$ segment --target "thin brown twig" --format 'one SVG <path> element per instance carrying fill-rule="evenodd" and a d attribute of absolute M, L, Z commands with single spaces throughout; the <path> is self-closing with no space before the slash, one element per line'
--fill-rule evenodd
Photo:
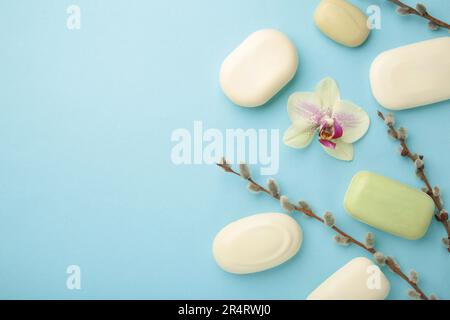
<path fill-rule="evenodd" d="M 416 169 L 418 170 L 416 173 L 419 178 L 425 185 L 424 191 L 432 198 L 434 203 L 435 203 L 436 209 L 435 217 L 444 227 L 446 231 L 448 240 L 450 241 L 450 229 L 449 216 L 443 205 L 440 193 L 436 193 L 429 180 L 426 174 L 424 165 Z M 401 136 L 396 128 L 394 123 L 385 123 L 389 129 L 389 135 L 399 142 L 401 146 L 401 155 L 410 159 L 414 164 L 419 157 L 422 161 L 424 157 L 419 155 L 411 152 L 409 147 L 408 147 L 406 138 L 402 137 Z M 378 112 L 379 118 L 385 122 L 386 122 L 386 118 L 382 112 Z M 450 248 L 448 248 L 449 253 L 450 252 Z"/>
<path fill-rule="evenodd" d="M 423 12 L 421 12 L 415 8 L 412 7 L 398 0 L 387 0 L 390 2 L 398 6 L 398 7 L 406 9 L 405 12 L 407 14 L 412 14 L 423 18 L 428 20 L 430 22 L 437 26 L 450 30 L 450 24 L 447 23 L 429 14 L 427 10 Z"/>
<path fill-rule="evenodd" d="M 413 281 L 402 271 L 400 267 L 393 258 L 388 257 L 385 262 L 391 271 L 396 274 L 409 284 L 418 295 L 420 299 L 425 300 L 431 300 L 421 289 L 418 284 Z M 373 247 L 369 247 L 354 238 L 337 226 L 333 226 L 332 229 L 339 234 L 347 239 L 352 243 L 356 245 L 371 254 L 374 255 L 378 251 Z M 296 205 L 292 205 L 294 206 L 294 210 L 316 220 L 317 221 L 325 225 L 325 220 L 316 214 L 310 209 L 306 209 Z M 257 183 L 252 177 L 246 179 L 249 183 L 253 184 L 259 191 L 266 194 L 276 200 L 280 201 L 282 197 L 278 194 L 271 193 L 268 189 L 261 185 Z M 226 163 L 218 163 L 217 166 L 221 168 L 226 172 L 242 178 L 241 174 L 232 169 L 230 165 Z"/>

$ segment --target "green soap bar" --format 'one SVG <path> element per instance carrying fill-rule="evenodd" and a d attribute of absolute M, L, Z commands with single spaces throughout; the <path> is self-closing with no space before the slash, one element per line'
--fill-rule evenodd
<path fill-rule="evenodd" d="M 391 179 L 369 172 L 360 172 L 354 176 L 348 189 L 344 201 L 344 207 L 351 216 L 358 220 L 371 226 L 392 234 L 411 240 L 416 240 L 422 238 L 428 229 L 434 214 L 435 206 L 431 197 L 424 193 Z"/>

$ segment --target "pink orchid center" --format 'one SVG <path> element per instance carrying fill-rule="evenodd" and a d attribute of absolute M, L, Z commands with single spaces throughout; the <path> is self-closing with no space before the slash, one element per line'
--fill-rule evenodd
<path fill-rule="evenodd" d="M 334 118 L 327 117 L 321 120 L 319 132 L 319 140 L 321 144 L 328 148 L 335 149 L 337 144 L 331 140 L 340 139 L 343 135 L 343 128 Z"/>

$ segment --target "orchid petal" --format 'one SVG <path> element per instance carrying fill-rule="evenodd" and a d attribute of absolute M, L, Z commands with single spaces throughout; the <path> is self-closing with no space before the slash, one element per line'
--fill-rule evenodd
<path fill-rule="evenodd" d="M 319 139 L 319 141 L 323 146 L 327 148 L 334 149 L 336 148 L 336 143 L 332 141 L 329 140 Z"/>
<path fill-rule="evenodd" d="M 354 152 L 353 145 L 348 143 L 346 143 L 340 140 L 339 140 L 337 141 L 336 142 L 336 146 L 334 149 L 323 146 L 324 150 L 330 155 L 335 158 L 339 160 L 348 161 L 352 161 L 354 156 Z"/>
<path fill-rule="evenodd" d="M 336 121 L 335 120 L 333 125 L 334 127 L 334 134 L 332 138 L 333 139 L 337 139 L 342 137 L 343 135 L 343 129 L 339 122 Z"/>
<path fill-rule="evenodd" d="M 293 124 L 310 127 L 317 126 L 324 114 L 322 111 L 320 104 L 320 101 L 315 93 L 307 92 L 298 92 L 293 94 L 289 97 L 288 104 L 288 114 Z"/>
<path fill-rule="evenodd" d="M 360 139 L 365 135 L 369 128 L 370 124 L 370 120 L 368 115 L 363 109 L 348 101 L 339 101 L 335 106 L 333 112 L 333 117 L 343 128 L 343 134 L 340 139 L 344 142 L 349 143 L 353 143 Z"/>
<path fill-rule="evenodd" d="M 299 149 L 307 147 L 311 142 L 314 136 L 315 130 L 307 127 L 303 127 L 295 125 L 292 125 L 285 133 L 283 139 L 284 143 L 288 146 L 295 148 L 299 148 Z"/>
<path fill-rule="evenodd" d="M 320 101 L 320 105 L 331 115 L 334 105 L 340 100 L 340 94 L 338 86 L 334 79 L 328 77 L 322 80 L 316 87 L 316 93 Z"/>

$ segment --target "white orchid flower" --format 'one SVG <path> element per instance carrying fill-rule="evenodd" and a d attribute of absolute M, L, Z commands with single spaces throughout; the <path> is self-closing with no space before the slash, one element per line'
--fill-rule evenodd
<path fill-rule="evenodd" d="M 341 100 L 339 89 L 335 80 L 330 78 L 326 78 L 317 85 L 315 92 L 297 92 L 290 96 L 288 103 L 288 113 L 293 125 L 285 132 L 284 139 L 284 143 L 289 146 L 295 148 L 306 148 L 311 142 L 316 132 L 318 132 L 319 140 L 325 151 L 330 155 L 340 160 L 349 161 L 353 160 L 354 152 L 352 144 L 363 137 L 369 129 L 370 121 L 368 114 L 363 109 L 348 101 Z"/>

